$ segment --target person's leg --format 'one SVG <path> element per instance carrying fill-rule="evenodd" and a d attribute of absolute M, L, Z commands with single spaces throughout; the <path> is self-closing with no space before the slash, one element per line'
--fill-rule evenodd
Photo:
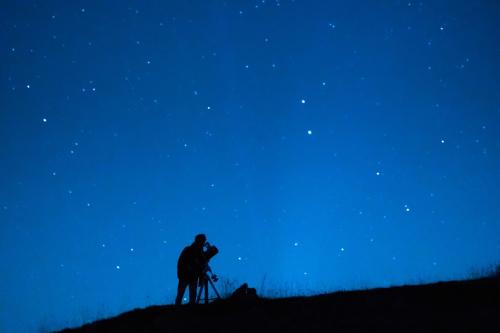
<path fill-rule="evenodd" d="M 189 284 L 189 302 L 190 304 L 194 304 L 196 303 L 197 291 L 197 280 L 193 281 L 192 280 Z"/>
<path fill-rule="evenodd" d="M 188 282 L 184 280 L 179 279 L 177 294 L 175 302 L 176 305 L 180 305 L 182 304 L 182 300 L 185 292 L 185 290 L 188 284 Z"/>

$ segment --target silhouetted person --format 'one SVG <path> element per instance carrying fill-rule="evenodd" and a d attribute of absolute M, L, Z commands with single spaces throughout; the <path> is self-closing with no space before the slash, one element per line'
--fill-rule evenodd
<path fill-rule="evenodd" d="M 206 260 L 202 250 L 207 238 L 204 234 L 198 234 L 192 244 L 184 248 L 179 257 L 177 265 L 177 275 L 179 280 L 178 285 L 177 296 L 175 302 L 176 306 L 182 304 L 182 300 L 186 289 L 189 285 L 189 304 L 195 304 L 198 280 L 200 277 L 206 264 Z"/>

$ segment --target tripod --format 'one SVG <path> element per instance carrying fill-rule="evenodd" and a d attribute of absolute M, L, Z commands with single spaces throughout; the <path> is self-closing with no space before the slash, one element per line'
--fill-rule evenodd
<path fill-rule="evenodd" d="M 220 299 L 221 298 L 213 282 L 217 282 L 218 278 L 217 277 L 212 271 L 209 265 L 207 264 L 201 276 L 200 275 L 199 284 L 200 288 L 197 296 L 196 303 L 197 304 L 199 304 L 203 290 L 204 292 L 205 304 L 208 304 L 209 299 L 208 296 L 209 291 L 208 289 L 208 285 L 209 283 L 216 295 L 216 299 Z"/>

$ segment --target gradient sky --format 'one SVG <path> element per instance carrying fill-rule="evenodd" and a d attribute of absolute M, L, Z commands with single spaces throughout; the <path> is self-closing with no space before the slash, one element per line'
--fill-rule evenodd
<path fill-rule="evenodd" d="M 212 261 L 213 270 L 225 279 L 248 283 L 264 294 L 306 293 L 463 278 L 500 260 L 500 19 L 500 6 L 497 1 L 352 1 L 270 0 L 262 1 L 1 1 L 0 18 L 0 332 L 27 332 L 71 326 L 146 305 L 173 303 L 176 286 L 176 262 L 181 249 L 202 231 L 221 251 Z"/>

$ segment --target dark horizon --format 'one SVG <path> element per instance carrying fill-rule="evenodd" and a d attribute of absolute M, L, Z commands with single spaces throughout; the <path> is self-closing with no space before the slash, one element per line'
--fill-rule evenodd
<path fill-rule="evenodd" d="M 150 333 L 159 332 L 195 332 L 201 329 L 205 332 L 302 332 L 363 332 L 367 331 L 382 332 L 494 332 L 500 330 L 500 318 L 497 314 L 500 309 L 500 276 L 498 271 L 487 278 L 462 281 L 452 281 L 421 285 L 338 292 L 306 297 L 239 299 L 229 298 L 206 305 L 184 306 L 163 305 L 131 310 L 114 317 L 63 330 L 57 333 L 102 332 L 138 332 L 146 330 Z"/>
<path fill-rule="evenodd" d="M 0 270 L 0 332 L 29 332 L 43 326 L 55 330 L 146 305 L 173 303 L 177 285 L 176 262 L 180 252 L 200 232 L 221 251 L 210 264 L 219 277 L 265 289 L 305 293 L 466 278 L 500 261 L 500 82 L 500 4 L 490 1 L 380 1 L 344 2 L 292 0 L 240 1 L 131 1 L 116 3 L 97 1 L 4 1 L 0 14 L 0 145 Z"/>

